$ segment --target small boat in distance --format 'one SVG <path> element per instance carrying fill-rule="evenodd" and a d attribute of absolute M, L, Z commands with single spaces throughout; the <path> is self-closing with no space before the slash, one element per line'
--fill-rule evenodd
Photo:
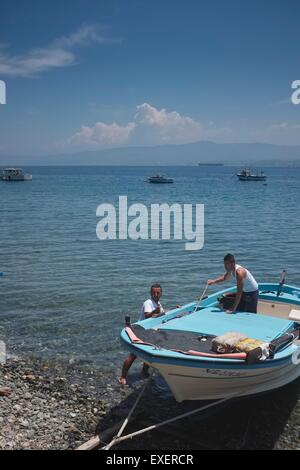
<path fill-rule="evenodd" d="M 148 177 L 147 181 L 151 183 L 173 183 L 174 181 L 173 179 L 166 176 L 160 173 L 157 174 L 153 176 L 149 177 Z"/>
<path fill-rule="evenodd" d="M 264 181 L 266 180 L 266 176 L 263 171 L 256 171 L 256 173 L 254 173 L 251 169 L 247 168 L 243 168 L 238 174 L 237 172 L 237 177 L 238 177 L 240 181 Z"/>
<path fill-rule="evenodd" d="M 3 171 L 1 178 L 4 181 L 10 182 L 13 181 L 30 181 L 32 180 L 32 176 L 33 175 L 24 173 L 22 169 L 20 168 L 5 168 Z"/>

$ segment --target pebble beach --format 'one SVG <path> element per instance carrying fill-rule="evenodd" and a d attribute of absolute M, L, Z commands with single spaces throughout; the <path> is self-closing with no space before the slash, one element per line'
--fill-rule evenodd
<path fill-rule="evenodd" d="M 113 404 L 111 397 L 107 399 L 111 394 L 113 390 L 107 377 L 104 378 L 100 372 L 76 369 L 56 363 L 46 363 L 33 358 L 20 359 L 12 356 L 5 365 L 0 367 L 0 386 L 4 391 L 4 396 L 0 396 L 0 448 L 9 450 L 16 449 L 74 449 L 95 434 L 95 430 L 99 421 L 106 411 L 108 403 Z"/>
<path fill-rule="evenodd" d="M 0 367 L 0 421 L 0 450 L 32 449 L 37 450 L 74 450 L 97 434 L 101 436 L 102 432 L 122 421 L 126 416 L 144 382 L 141 378 L 138 364 L 131 373 L 129 387 L 120 387 L 117 382 L 118 370 L 103 373 L 99 370 L 56 362 L 46 362 L 35 358 L 10 355 L 6 364 Z M 238 401 L 218 410 L 214 413 L 181 420 L 175 424 L 119 444 L 116 449 L 234 449 L 281 449 L 300 450 L 300 381 L 298 380 L 283 389 L 251 399 Z M 197 404 L 188 403 L 177 404 L 170 394 L 156 386 L 156 376 L 149 386 L 126 431 L 130 432 L 184 412 Z"/>

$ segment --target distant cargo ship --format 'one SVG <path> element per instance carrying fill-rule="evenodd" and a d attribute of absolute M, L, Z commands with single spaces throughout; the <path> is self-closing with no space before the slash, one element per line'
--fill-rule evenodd
<path fill-rule="evenodd" d="M 224 164 L 220 163 L 198 163 L 198 166 L 224 166 Z"/>

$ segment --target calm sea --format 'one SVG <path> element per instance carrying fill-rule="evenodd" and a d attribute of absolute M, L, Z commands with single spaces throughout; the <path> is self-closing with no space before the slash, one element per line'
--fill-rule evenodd
<path fill-rule="evenodd" d="M 235 253 L 239 263 L 249 268 L 260 282 L 278 281 L 282 268 L 288 269 L 288 284 L 300 285 L 300 222 L 299 218 L 300 196 L 299 186 L 300 168 L 266 168 L 267 185 L 260 182 L 241 183 L 233 175 L 237 169 L 232 167 L 171 167 L 159 169 L 175 179 L 174 185 L 152 185 L 143 181 L 158 168 L 142 167 L 37 167 L 25 169 L 33 173 L 33 181 L 24 183 L 0 183 L 0 270 L 6 274 L 0 278 L 0 338 L 26 353 L 49 358 L 56 358 L 73 362 L 87 362 L 110 367 L 120 364 L 123 354 L 118 337 L 126 313 L 136 319 L 152 282 L 160 282 L 164 289 L 162 303 L 167 308 L 194 300 L 203 290 L 206 280 L 223 272 L 222 257 L 228 252 Z M 184 250 L 184 241 L 117 241 L 99 241 L 96 236 L 96 207 L 105 201 L 117 205 L 119 195 L 127 195 L 129 204 L 139 202 L 148 206 L 156 202 L 205 204 L 205 242 L 203 250 L 194 252 Z"/>

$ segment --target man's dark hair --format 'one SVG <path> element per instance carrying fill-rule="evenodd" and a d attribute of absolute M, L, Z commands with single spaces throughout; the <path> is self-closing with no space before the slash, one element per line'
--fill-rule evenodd
<path fill-rule="evenodd" d="M 233 255 L 229 253 L 224 257 L 224 262 L 235 262 L 235 258 L 234 255 Z"/>
<path fill-rule="evenodd" d="M 161 292 L 162 290 L 162 288 L 160 284 L 158 283 L 156 283 L 152 285 L 150 289 L 150 293 L 154 288 L 160 288 Z"/>

